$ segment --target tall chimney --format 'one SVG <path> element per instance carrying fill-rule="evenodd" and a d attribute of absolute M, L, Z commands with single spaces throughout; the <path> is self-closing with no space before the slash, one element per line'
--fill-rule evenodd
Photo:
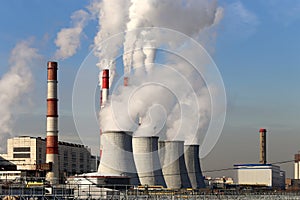
<path fill-rule="evenodd" d="M 47 131 L 46 146 L 46 163 L 52 163 L 52 169 L 46 175 L 46 180 L 47 180 L 52 184 L 57 184 L 59 181 L 59 174 L 58 151 L 58 110 L 57 87 L 57 62 L 48 62 L 47 65 L 48 80 L 47 81 L 47 128 L 46 133 Z"/>
<path fill-rule="evenodd" d="M 265 164 L 267 163 L 266 152 L 266 136 L 267 130 L 262 128 L 259 130 L 260 136 L 260 162 L 261 164 Z"/>
<path fill-rule="evenodd" d="M 104 69 L 102 72 L 102 84 L 100 100 L 100 108 L 102 109 L 104 107 L 105 103 L 108 99 L 109 89 L 109 69 Z M 100 131 L 100 160 L 102 156 L 103 142 L 101 142 L 102 132 L 101 128 Z"/>
<path fill-rule="evenodd" d="M 102 81 L 101 96 L 101 100 L 100 105 L 101 103 L 101 108 L 103 108 L 105 103 L 108 99 L 109 89 L 109 69 L 104 69 L 102 72 Z"/>
<path fill-rule="evenodd" d="M 295 158 L 294 169 L 294 179 L 300 179 L 300 172 L 299 174 L 300 170 L 300 155 L 298 151 L 298 154 L 295 154 Z"/>

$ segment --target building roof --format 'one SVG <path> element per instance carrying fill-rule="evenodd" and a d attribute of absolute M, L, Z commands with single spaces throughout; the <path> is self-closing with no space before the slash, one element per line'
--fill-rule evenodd
<path fill-rule="evenodd" d="M 84 147 L 88 148 L 90 147 L 80 144 L 73 143 L 62 141 L 58 141 L 58 144 L 61 145 L 69 146 L 74 147 Z M 23 135 L 25 136 L 17 136 L 9 139 L 25 138 L 36 139 L 44 141 L 46 141 L 46 138 L 36 137 L 31 136 L 27 136 Z"/>
<path fill-rule="evenodd" d="M 258 166 L 258 167 L 267 166 L 274 166 L 271 164 L 234 164 L 234 167 L 246 167 L 244 166 L 251 167 L 249 166 L 253 167 Z"/>

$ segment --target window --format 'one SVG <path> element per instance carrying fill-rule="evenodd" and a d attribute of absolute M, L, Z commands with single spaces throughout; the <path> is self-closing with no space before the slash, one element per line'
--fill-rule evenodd
<path fill-rule="evenodd" d="M 83 153 L 80 153 L 80 162 L 84 162 L 84 157 Z"/>
<path fill-rule="evenodd" d="M 77 152 L 72 152 L 71 154 L 71 158 L 73 163 L 76 163 L 77 158 L 76 153 Z"/>
<path fill-rule="evenodd" d="M 64 160 L 68 160 L 68 151 L 64 151 Z"/>
<path fill-rule="evenodd" d="M 30 147 L 14 147 L 13 150 L 15 152 L 30 152 Z"/>
<path fill-rule="evenodd" d="M 13 158 L 30 158 L 30 154 L 28 153 L 26 154 L 25 152 L 24 154 L 20 153 L 21 154 L 13 154 Z"/>

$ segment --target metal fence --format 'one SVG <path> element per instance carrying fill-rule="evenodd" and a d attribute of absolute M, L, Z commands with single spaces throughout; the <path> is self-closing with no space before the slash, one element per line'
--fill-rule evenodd
<path fill-rule="evenodd" d="M 247 191 L 225 190 L 184 190 L 156 189 L 152 190 L 151 188 L 138 189 L 128 185 L 105 185 L 101 186 L 89 185 L 60 185 L 49 187 L 46 186 L 42 187 L 33 187 L 29 188 L 21 185 L 4 186 L 6 185 L 0 187 L 0 198 L 7 200 L 11 199 L 34 200 L 39 200 L 41 199 L 46 200 L 55 199 L 59 200 L 72 199 L 94 199 L 100 200 L 104 199 L 121 200 L 140 200 L 147 199 L 152 200 L 156 199 L 169 200 L 186 199 L 190 200 L 203 199 L 210 200 L 229 199 L 227 200 L 235 199 L 239 200 L 254 199 L 273 199 L 277 200 L 285 199 L 300 200 L 300 193 L 296 191 L 291 192 L 281 191 Z"/>

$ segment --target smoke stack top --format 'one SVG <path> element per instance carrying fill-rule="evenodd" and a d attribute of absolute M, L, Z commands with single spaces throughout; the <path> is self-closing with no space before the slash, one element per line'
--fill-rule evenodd
<path fill-rule="evenodd" d="M 109 87 L 109 71 L 110 70 L 107 69 L 103 70 L 102 77 L 102 89 L 108 89 Z"/>
<path fill-rule="evenodd" d="M 266 133 L 268 131 L 266 129 L 262 128 L 258 131 L 261 133 L 262 132 Z"/>
<path fill-rule="evenodd" d="M 109 91 L 109 69 L 104 69 L 102 72 L 102 79 L 101 94 L 100 103 L 100 107 L 103 108 L 105 104 L 108 99 Z"/>

